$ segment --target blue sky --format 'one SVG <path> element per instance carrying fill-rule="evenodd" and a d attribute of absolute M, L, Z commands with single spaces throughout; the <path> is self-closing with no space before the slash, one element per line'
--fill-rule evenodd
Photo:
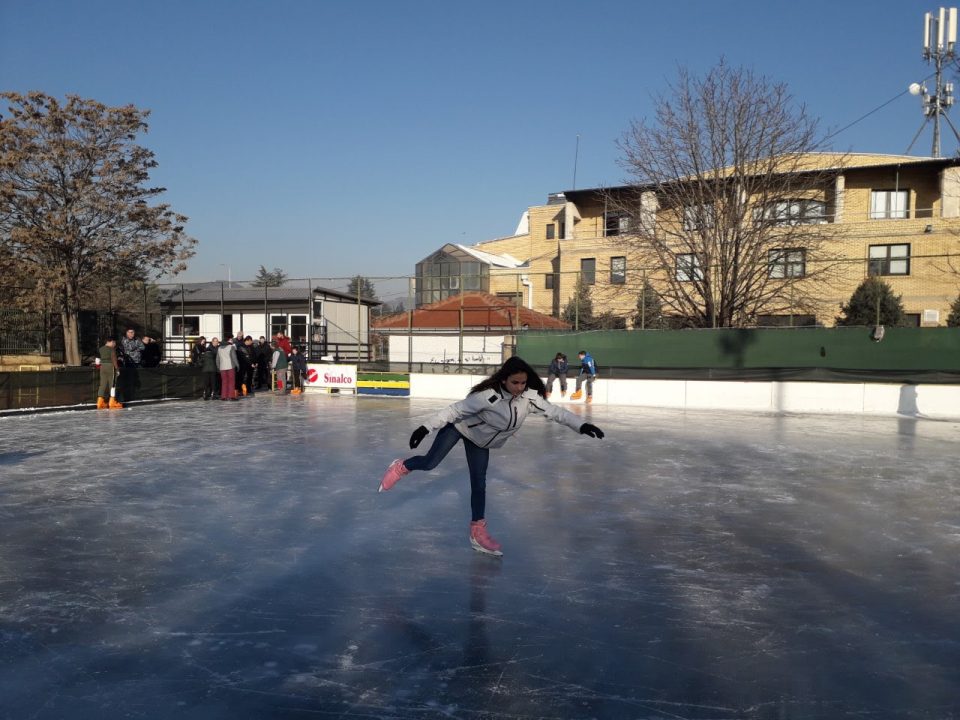
<path fill-rule="evenodd" d="M 654 96 L 667 91 L 679 64 L 700 74 L 723 57 L 786 84 L 827 129 L 840 129 L 931 73 L 921 56 L 923 14 L 940 6 L 914 0 L 885 0 L 673 2 L 538 2 L 378 1 L 338 2 L 213 0 L 115 1 L 0 0 L 0 89 L 79 95 L 111 104 L 132 104 L 151 110 L 149 133 L 140 138 L 160 162 L 152 180 L 168 189 L 163 200 L 190 218 L 188 230 L 200 243 L 184 279 L 194 280 L 251 278 L 260 265 L 282 268 L 292 277 L 412 275 L 415 263 L 446 242 L 472 243 L 513 233 L 523 209 L 572 186 L 577 134 L 580 138 L 576 184 L 579 188 L 622 183 L 616 141 L 632 120 L 650 115 Z M 905 95 L 833 139 L 837 150 L 904 153 L 923 121 L 918 98 Z M 913 154 L 930 154 L 929 128 L 914 147 Z M 957 149 L 948 128 L 944 128 L 944 155 Z"/>

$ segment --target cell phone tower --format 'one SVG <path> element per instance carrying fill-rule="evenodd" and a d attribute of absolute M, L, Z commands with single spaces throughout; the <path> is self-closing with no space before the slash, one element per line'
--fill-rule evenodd
<path fill-rule="evenodd" d="M 932 94 L 923 83 L 913 83 L 908 87 L 911 95 L 922 96 L 922 105 L 925 119 L 914 139 L 914 143 L 928 121 L 933 120 L 933 128 L 932 157 L 940 158 L 940 121 L 942 116 L 960 142 L 960 136 L 947 115 L 947 111 L 953 103 L 953 83 L 943 83 L 943 66 L 946 61 L 952 61 L 956 56 L 957 28 L 957 8 L 942 8 L 936 13 L 931 12 L 925 13 L 923 57 L 928 64 L 933 64 L 935 69 L 935 84 Z"/>

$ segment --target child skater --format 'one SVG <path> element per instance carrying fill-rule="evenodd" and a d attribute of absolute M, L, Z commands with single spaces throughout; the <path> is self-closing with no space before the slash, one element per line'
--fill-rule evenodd
<path fill-rule="evenodd" d="M 501 545 L 487 533 L 485 517 L 486 473 L 490 448 L 499 448 L 516 432 L 530 413 L 543 415 L 552 420 L 592 437 L 603 438 L 604 434 L 598 427 L 584 422 L 576 415 L 549 403 L 545 398 L 545 387 L 542 380 L 528 364 L 518 357 L 511 357 L 491 376 L 473 387 L 466 398 L 449 406 L 431 417 L 412 433 L 409 443 L 415 449 L 431 430 L 439 430 L 428 453 L 393 461 L 384 475 L 379 488 L 380 492 L 391 489 L 403 476 L 414 470 L 430 470 L 436 467 L 458 442 L 463 439 L 471 484 L 471 510 L 470 541 L 473 548 L 479 552 L 501 556 Z"/>

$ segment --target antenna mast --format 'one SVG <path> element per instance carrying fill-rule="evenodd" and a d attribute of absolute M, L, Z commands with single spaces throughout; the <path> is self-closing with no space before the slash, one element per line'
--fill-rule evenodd
<path fill-rule="evenodd" d="M 922 95 L 922 106 L 925 117 L 924 124 L 932 118 L 934 129 L 932 147 L 932 157 L 940 158 L 940 117 L 944 118 L 956 135 L 957 133 L 946 114 L 953 101 L 953 83 L 943 83 L 942 77 L 944 62 L 954 58 L 957 39 L 957 8 L 941 8 L 936 14 L 931 12 L 925 13 L 923 58 L 929 64 L 933 64 L 935 69 L 935 85 L 931 95 L 924 84 L 912 83 L 909 89 L 912 95 Z"/>
<path fill-rule="evenodd" d="M 579 132 L 576 136 L 576 140 L 575 157 L 573 171 L 573 184 L 572 189 L 576 190 L 576 181 L 577 169 L 579 152 L 580 136 Z"/>

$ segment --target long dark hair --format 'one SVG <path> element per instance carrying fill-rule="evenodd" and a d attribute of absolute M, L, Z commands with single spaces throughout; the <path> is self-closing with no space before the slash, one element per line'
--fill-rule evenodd
<path fill-rule="evenodd" d="M 489 377 L 471 388 L 471 393 L 487 389 L 500 389 L 505 383 L 509 376 L 519 373 L 525 373 L 527 377 L 527 388 L 535 390 L 540 396 L 545 398 L 546 388 L 541 378 L 531 366 L 518 356 L 512 356 L 506 360 L 500 368 Z"/>

